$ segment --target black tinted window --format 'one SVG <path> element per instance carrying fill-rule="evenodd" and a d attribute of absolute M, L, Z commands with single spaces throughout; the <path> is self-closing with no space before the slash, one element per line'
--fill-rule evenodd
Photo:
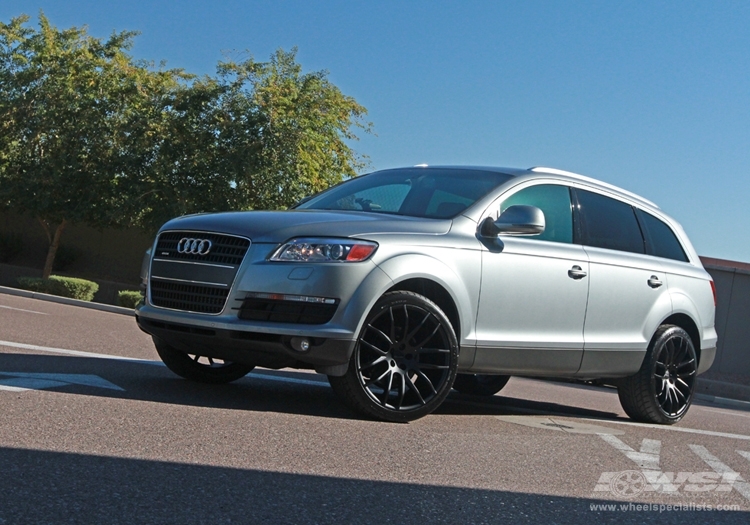
<path fill-rule="evenodd" d="M 645 253 L 643 237 L 633 208 L 629 204 L 601 195 L 583 190 L 576 189 L 582 223 L 583 244 L 603 248 L 638 253 Z"/>
<path fill-rule="evenodd" d="M 647 241 L 646 244 L 647 253 L 650 255 L 687 262 L 688 259 L 677 237 L 669 226 L 659 219 L 639 209 L 638 214 L 645 231 Z"/>
<path fill-rule="evenodd" d="M 504 200 L 500 208 L 501 213 L 513 205 L 528 205 L 538 207 L 543 211 L 545 218 L 545 229 L 543 233 L 528 238 L 567 243 L 573 243 L 573 233 L 572 212 L 569 189 L 565 186 L 553 185 L 538 185 L 522 189 Z"/>

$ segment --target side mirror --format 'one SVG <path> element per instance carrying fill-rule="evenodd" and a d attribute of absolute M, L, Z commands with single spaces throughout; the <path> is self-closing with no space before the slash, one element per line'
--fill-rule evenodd
<path fill-rule="evenodd" d="M 489 217 L 482 222 L 480 229 L 480 234 L 485 237 L 493 237 L 501 234 L 523 236 L 537 235 L 545 231 L 545 221 L 544 214 L 541 209 L 533 206 L 523 205 L 515 205 L 507 208 L 495 222 Z"/>

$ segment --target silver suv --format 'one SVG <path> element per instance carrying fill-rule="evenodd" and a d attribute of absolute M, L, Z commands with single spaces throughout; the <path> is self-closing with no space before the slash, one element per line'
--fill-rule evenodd
<path fill-rule="evenodd" d="M 259 211 L 192 215 L 171 220 L 162 227 L 144 264 L 145 302 L 136 309 L 137 325 L 152 336 L 161 359 L 174 373 L 191 380 L 218 384 L 239 379 L 255 367 L 308 368 L 327 375 L 332 388 L 349 407 L 366 416 L 392 421 L 410 421 L 438 408 L 451 389 L 470 395 L 495 395 L 513 375 L 597 380 L 617 386 L 624 412 L 638 421 L 672 424 L 683 417 L 691 404 L 697 375 L 707 370 L 714 360 L 717 338 L 714 326 L 715 286 L 681 227 L 651 202 L 619 188 L 572 173 L 546 168 L 522 169 L 418 166 L 380 171 L 352 179 L 305 200 L 289 211 Z"/>

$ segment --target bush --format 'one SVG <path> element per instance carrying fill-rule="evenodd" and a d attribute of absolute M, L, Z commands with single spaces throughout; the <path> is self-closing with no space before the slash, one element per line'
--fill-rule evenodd
<path fill-rule="evenodd" d="M 83 279 L 66 277 L 52 275 L 47 279 L 31 277 L 19 277 L 17 281 L 20 287 L 27 290 L 54 295 L 88 301 L 92 300 L 99 287 L 97 283 Z"/>
<path fill-rule="evenodd" d="M 0 233 L 0 263 L 7 263 L 19 256 L 23 249 L 23 239 L 19 234 L 9 233 Z"/>
<path fill-rule="evenodd" d="M 124 290 L 118 292 L 118 305 L 123 307 L 130 308 L 134 308 L 142 301 L 143 297 L 140 291 L 136 291 Z"/>

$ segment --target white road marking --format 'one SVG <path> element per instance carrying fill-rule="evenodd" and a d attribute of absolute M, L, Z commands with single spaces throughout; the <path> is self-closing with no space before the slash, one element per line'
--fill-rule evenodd
<path fill-rule="evenodd" d="M 743 451 L 737 450 L 736 452 L 747 459 L 749 462 L 750 460 L 750 452 Z"/>
<path fill-rule="evenodd" d="M 0 308 L 4 308 L 6 309 L 18 311 L 43 315 L 50 315 L 47 313 L 30 310 L 18 308 L 2 305 L 0 305 Z"/>
<path fill-rule="evenodd" d="M 740 474 L 736 472 L 710 453 L 705 447 L 698 445 L 689 445 L 690 449 L 712 468 L 715 472 L 724 476 L 728 476 L 735 480 L 731 486 L 743 496 L 750 501 L 750 484 L 743 479 Z"/>
<path fill-rule="evenodd" d="M 598 434 L 603 440 L 622 452 L 642 469 L 655 470 L 660 470 L 659 461 L 661 443 L 659 440 L 643 439 L 639 453 L 618 438 L 610 434 Z"/>
<path fill-rule="evenodd" d="M 43 352 L 74 356 L 122 361 L 148 365 L 165 366 L 161 361 L 143 359 L 118 356 L 50 347 L 4 341 L 0 340 L 0 346 L 5 346 L 15 348 L 33 350 Z M 272 381 L 277 381 L 298 384 L 329 387 L 329 383 L 322 381 L 306 380 L 274 375 L 270 375 L 258 373 L 249 373 L 247 377 Z M 1 390 L 11 390 L 11 385 L 7 385 L 7 389 L 0 386 Z"/>
<path fill-rule="evenodd" d="M 638 428 L 650 428 L 668 431 L 672 431 L 688 433 L 733 439 L 750 440 L 750 436 L 745 435 L 721 432 L 699 429 L 695 429 L 683 427 L 663 425 L 643 423 L 628 421 L 588 418 L 578 418 L 584 420 L 632 426 Z"/>
<path fill-rule="evenodd" d="M 670 478 L 663 473 L 660 468 L 660 457 L 661 441 L 650 439 L 643 439 L 641 445 L 639 453 L 622 441 L 613 435 L 609 434 L 598 434 L 602 439 L 621 452 L 638 466 L 643 471 L 645 478 L 655 491 L 672 493 L 677 492 L 679 488 L 672 483 Z"/>
<path fill-rule="evenodd" d="M 621 435 L 626 432 L 601 426 L 588 424 L 570 420 L 550 417 L 544 417 L 520 415 L 509 415 L 507 416 L 494 416 L 498 419 L 502 421 L 534 428 L 546 429 L 574 434 L 614 434 Z"/>
<path fill-rule="evenodd" d="M 283 376 L 270 375 L 255 373 L 250 373 L 245 377 L 275 381 L 279 381 L 297 384 L 302 384 L 307 385 L 328 387 L 330 386 L 327 382 L 323 381 L 304 380 L 302 379 L 291 378 Z"/>
<path fill-rule="evenodd" d="M 162 362 L 158 361 L 143 359 L 118 356 L 88 352 L 79 351 L 59 348 L 4 341 L 0 340 L 0 346 L 38 351 L 42 352 L 53 353 L 83 357 L 96 358 L 123 361 L 155 365 L 164 366 Z"/>
<path fill-rule="evenodd" d="M 15 391 L 18 389 L 31 390 L 38 390 L 63 386 L 71 384 L 80 385 L 123 391 L 124 389 L 96 375 L 88 374 L 37 373 L 15 372 L 6 372 L 0 371 L 0 390 L 4 387 L 8 387 Z"/>

